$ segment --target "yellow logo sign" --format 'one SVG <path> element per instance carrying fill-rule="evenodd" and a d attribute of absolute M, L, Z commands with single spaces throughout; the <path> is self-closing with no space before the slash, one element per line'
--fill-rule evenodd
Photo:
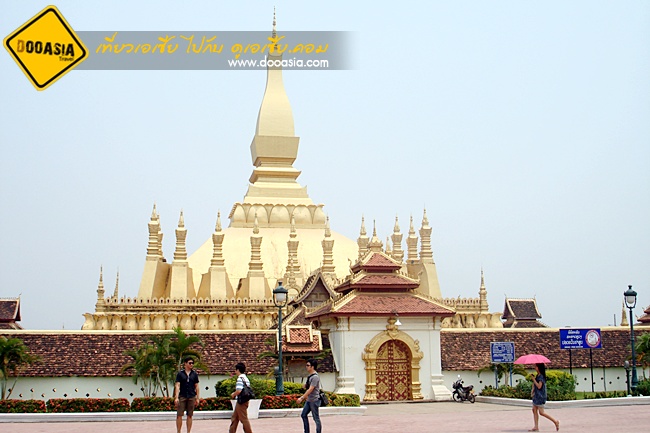
<path fill-rule="evenodd" d="M 87 56 L 87 49 L 55 6 L 50 5 L 4 39 L 4 44 L 6 48 L 33 84 L 39 90 L 44 90 L 84 60 Z"/>

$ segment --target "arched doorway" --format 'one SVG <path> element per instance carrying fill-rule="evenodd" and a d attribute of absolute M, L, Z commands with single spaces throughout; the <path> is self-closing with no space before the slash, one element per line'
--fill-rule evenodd
<path fill-rule="evenodd" d="M 408 346 L 403 342 L 399 340 L 389 340 L 382 344 L 377 353 L 376 368 L 377 400 L 384 401 L 389 401 L 412 400 L 411 375 L 411 352 Z"/>
<path fill-rule="evenodd" d="M 420 363 L 424 356 L 419 346 L 419 342 L 406 333 L 399 330 L 395 324 L 396 319 L 392 317 L 388 319 L 387 329 L 373 337 L 365 347 L 362 356 L 365 363 L 366 379 L 364 401 L 391 400 L 418 400 L 423 399 L 419 377 Z"/>

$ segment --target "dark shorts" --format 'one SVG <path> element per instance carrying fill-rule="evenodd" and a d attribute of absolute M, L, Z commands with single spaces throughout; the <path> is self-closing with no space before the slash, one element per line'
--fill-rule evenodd
<path fill-rule="evenodd" d="M 180 397 L 179 402 L 177 409 L 177 416 L 183 416 L 184 412 L 187 412 L 187 416 L 192 417 L 195 405 L 196 398 L 192 398 Z"/>

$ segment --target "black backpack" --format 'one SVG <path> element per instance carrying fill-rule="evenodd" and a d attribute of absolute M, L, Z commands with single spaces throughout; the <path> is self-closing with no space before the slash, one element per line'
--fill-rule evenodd
<path fill-rule="evenodd" d="M 241 404 L 245 403 L 254 398 L 255 396 L 253 391 L 251 387 L 250 386 L 250 382 L 246 377 L 247 381 L 242 378 L 243 385 L 243 389 L 240 392 L 237 397 L 237 402 Z M 246 382 L 248 381 L 248 385 Z"/>
<path fill-rule="evenodd" d="M 318 387 L 320 388 L 316 391 L 319 393 L 319 398 L 321 402 L 321 407 L 327 406 L 329 403 L 329 399 L 325 392 L 322 389 L 322 387 Z M 310 386 L 310 383 L 311 377 L 315 375 L 317 373 L 315 373 L 308 376 L 306 386 L 307 390 Z"/>

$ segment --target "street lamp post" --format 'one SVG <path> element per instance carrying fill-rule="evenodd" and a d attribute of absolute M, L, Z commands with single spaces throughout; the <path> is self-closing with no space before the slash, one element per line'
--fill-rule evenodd
<path fill-rule="evenodd" d="M 626 376 L 627 394 L 628 396 L 631 395 L 630 388 L 630 365 L 628 360 L 624 361 L 624 368 L 626 372 Z"/>
<path fill-rule="evenodd" d="M 628 290 L 624 292 L 625 302 L 627 307 L 630 311 L 631 346 L 632 354 L 632 376 L 631 387 L 634 392 L 638 384 L 638 380 L 636 368 L 636 364 L 635 343 L 633 321 L 634 323 L 633 315 L 632 311 L 635 307 L 637 299 L 637 293 L 632 289 L 632 285 L 628 285 Z"/>
<path fill-rule="evenodd" d="M 282 282 L 278 280 L 278 286 L 273 291 L 273 299 L 274 303 L 278 308 L 278 340 L 279 344 L 278 355 L 278 368 L 276 376 L 276 395 L 283 395 L 284 393 L 283 377 L 282 354 L 282 310 L 287 304 L 288 300 L 287 298 L 288 290 L 282 286 Z"/>

